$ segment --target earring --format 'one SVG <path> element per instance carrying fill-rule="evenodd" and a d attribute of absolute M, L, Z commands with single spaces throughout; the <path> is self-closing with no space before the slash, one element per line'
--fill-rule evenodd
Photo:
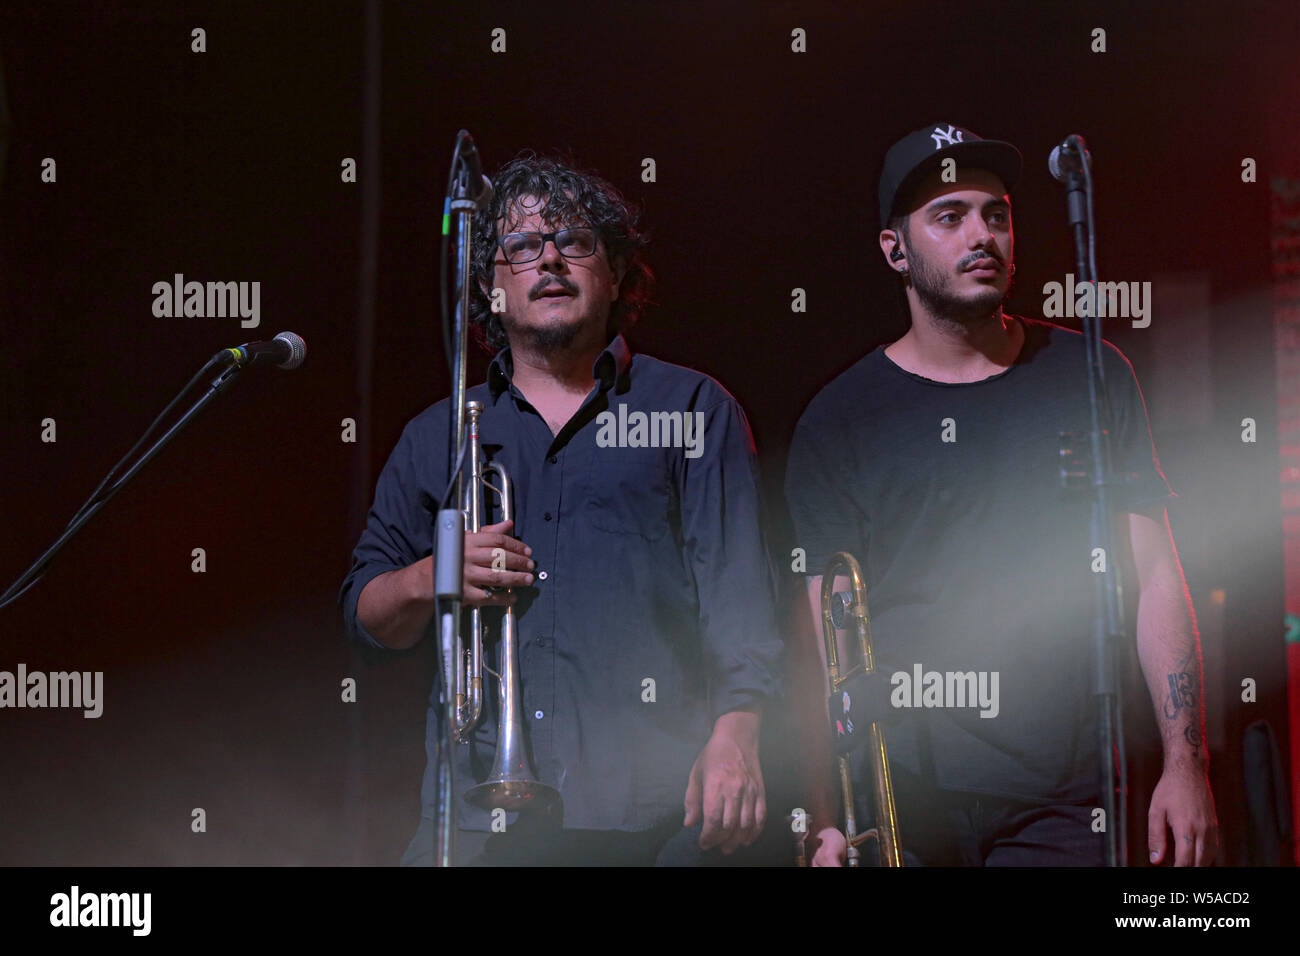
<path fill-rule="evenodd" d="M 1009 267 L 1008 273 L 1009 277 L 1014 276 L 1016 268 L 1015 264 L 1013 262 Z"/>
<path fill-rule="evenodd" d="M 909 270 L 906 266 L 898 270 L 899 275 L 905 278 L 909 276 Z"/>

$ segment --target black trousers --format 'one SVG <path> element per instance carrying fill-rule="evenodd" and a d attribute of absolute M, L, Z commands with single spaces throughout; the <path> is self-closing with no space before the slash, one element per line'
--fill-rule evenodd
<path fill-rule="evenodd" d="M 553 824 L 547 815 L 522 815 L 504 832 L 498 833 L 458 830 L 455 839 L 455 862 L 457 866 L 711 866 L 745 865 L 748 848 L 743 848 L 726 857 L 718 849 L 702 850 L 698 847 L 701 825 L 685 828 L 681 826 L 682 812 L 678 811 L 650 829 L 638 832 L 561 829 Z M 422 817 L 415 835 L 401 861 L 402 866 L 433 866 L 436 841 L 436 821 Z"/>
<path fill-rule="evenodd" d="M 910 866 L 1105 866 L 1105 833 L 1093 832 L 1094 810 L 1101 804 L 1099 799 L 1077 804 L 1042 804 L 981 794 L 923 788 L 903 774 L 895 773 L 895 794 L 904 863 Z M 859 809 L 858 819 L 874 823 L 874 814 L 869 805 L 873 793 L 855 785 L 855 802 Z M 862 865 L 875 865 L 875 846 L 872 842 L 863 846 Z"/>

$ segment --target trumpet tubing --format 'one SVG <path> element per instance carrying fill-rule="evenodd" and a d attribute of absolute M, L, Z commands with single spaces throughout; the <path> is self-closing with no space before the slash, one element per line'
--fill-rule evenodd
<path fill-rule="evenodd" d="M 456 692 L 456 736 L 465 743 L 482 718 L 484 669 L 498 678 L 499 716 L 495 758 L 488 778 L 468 791 L 465 798 L 479 808 L 517 810 L 546 804 L 558 798 L 558 791 L 536 779 L 529 761 L 524 740 L 516 615 L 512 607 L 506 607 L 500 623 L 498 672 L 491 672 L 483 662 L 486 623 L 481 608 L 472 608 L 469 615 L 470 644 L 466 650 L 461 634 L 457 634 L 455 648 Z M 461 490 L 468 532 L 480 531 L 485 515 L 485 489 L 497 495 L 501 520 L 513 520 L 513 489 L 507 470 L 498 463 L 484 463 L 477 425 L 484 406 L 478 401 L 466 402 L 468 474 Z"/>

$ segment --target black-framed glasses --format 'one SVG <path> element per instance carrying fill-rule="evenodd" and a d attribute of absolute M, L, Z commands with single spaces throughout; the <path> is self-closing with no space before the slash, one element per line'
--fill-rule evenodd
<path fill-rule="evenodd" d="M 498 243 L 509 264 L 521 264 L 536 260 L 542 255 L 546 242 L 550 240 L 564 257 L 570 259 L 589 257 L 595 253 L 597 241 L 595 229 L 587 227 L 569 227 L 551 233 L 525 232 L 512 233 L 498 239 Z"/>

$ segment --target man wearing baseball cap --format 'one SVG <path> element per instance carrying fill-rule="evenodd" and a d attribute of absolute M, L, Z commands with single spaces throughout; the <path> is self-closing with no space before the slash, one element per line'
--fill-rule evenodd
<path fill-rule="evenodd" d="M 1090 684 L 1095 556 L 1090 553 L 1088 496 L 1063 489 L 1059 476 L 1061 432 L 1085 433 L 1089 426 L 1084 337 L 1079 332 L 1002 311 L 1015 269 L 1010 197 L 1023 168 L 1019 150 L 944 121 L 904 136 L 887 151 L 879 186 L 880 250 L 902 287 L 912 326 L 903 337 L 864 356 L 816 395 L 795 429 L 785 488 L 800 547 L 806 550 L 813 639 L 821 650 L 820 574 L 836 551 L 850 551 L 863 565 L 877 669 L 891 678 L 887 735 L 905 863 L 916 865 L 1101 865 L 1105 862 L 1096 708 Z M 1113 468 L 1130 479 L 1112 493 L 1115 557 L 1139 598 L 1135 645 L 1161 730 L 1165 764 L 1148 815 L 1150 859 L 1205 866 L 1215 859 L 1218 836 L 1204 733 L 1199 642 L 1164 505 L 1175 498 L 1158 463 L 1139 386 L 1125 356 L 1108 342 L 1103 349 Z M 836 865 L 846 858 L 839 800 L 831 786 L 825 696 L 808 699 L 809 853 L 813 865 Z M 854 782 L 859 822 L 873 817 L 869 764 L 858 757 Z"/>

